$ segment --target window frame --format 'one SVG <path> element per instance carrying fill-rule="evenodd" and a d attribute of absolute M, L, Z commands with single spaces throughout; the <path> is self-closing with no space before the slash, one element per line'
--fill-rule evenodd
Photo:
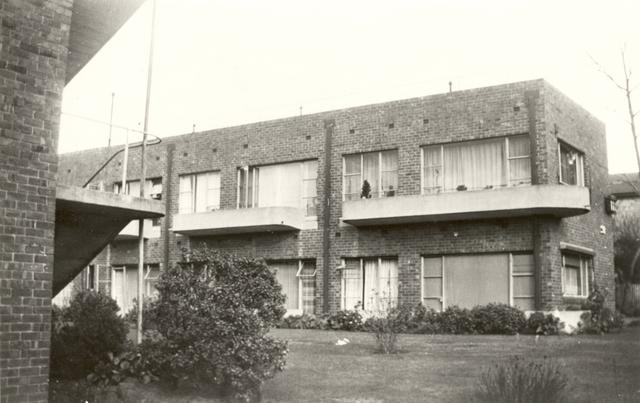
<path fill-rule="evenodd" d="M 346 257 L 341 259 L 341 265 L 339 269 L 341 270 L 340 279 L 340 305 L 341 309 L 353 309 L 353 307 L 346 307 L 346 296 L 345 292 L 346 284 L 346 279 L 343 273 L 347 270 L 354 270 L 352 269 L 347 269 L 346 262 L 348 260 L 357 260 L 359 264 L 357 269 L 360 274 L 359 278 L 361 283 L 360 287 L 360 297 L 361 297 L 359 310 L 366 311 L 368 308 L 365 303 L 366 283 L 364 266 L 366 261 L 371 261 L 375 260 L 378 270 L 381 266 L 383 260 L 392 260 L 396 262 L 397 278 L 398 289 L 396 293 L 395 300 L 389 303 L 397 307 L 399 302 L 399 288 L 400 282 L 399 277 L 400 273 L 399 258 L 396 256 L 378 256 L 376 257 Z M 378 281 L 379 279 L 379 269 L 378 271 Z"/>
<path fill-rule="evenodd" d="M 298 266 L 296 273 L 296 277 L 298 281 L 297 309 L 287 309 L 285 316 L 294 315 L 300 315 L 304 314 L 304 296 L 303 294 L 304 280 L 312 278 L 314 279 L 314 286 L 313 284 L 314 295 L 313 299 L 314 305 L 314 313 L 315 311 L 315 298 L 317 271 L 316 261 L 312 259 L 285 259 L 281 260 L 272 260 L 266 264 L 272 269 L 271 265 L 275 265 L 283 263 L 290 263 L 295 262 Z M 314 269 L 313 273 L 309 275 L 301 274 L 305 263 L 313 263 Z"/>
<path fill-rule="evenodd" d="M 497 188 L 503 188 L 523 186 L 531 186 L 531 166 L 532 150 L 529 146 L 529 155 L 524 155 L 510 156 L 510 140 L 517 137 L 528 137 L 528 134 L 514 134 L 507 136 L 468 140 L 455 142 L 425 145 L 420 146 L 420 156 L 421 162 L 420 167 L 421 187 L 421 195 L 427 195 L 443 193 L 452 193 L 458 191 L 454 189 L 446 190 L 444 186 L 446 172 L 445 169 L 445 147 L 463 143 L 478 143 L 496 141 L 503 139 L 504 143 L 503 152 L 503 159 L 506 181 Z M 510 161 L 519 159 L 529 159 L 530 172 L 529 181 L 524 183 L 512 184 Z M 425 176 L 425 169 L 439 167 L 440 171 L 441 184 L 430 189 L 437 189 L 434 191 L 426 191 L 425 186 L 426 179 Z M 440 152 L 440 164 L 425 165 L 425 149 L 429 148 L 439 148 Z M 469 189 L 472 190 L 486 190 L 484 189 Z M 492 189 L 496 188 L 494 185 Z"/>
<path fill-rule="evenodd" d="M 570 250 L 561 250 L 561 281 L 562 297 L 586 299 L 588 297 L 590 290 L 591 275 L 594 269 L 593 266 L 593 256 Z M 569 294 L 567 291 L 567 285 L 565 281 L 565 272 L 567 268 L 566 263 L 566 255 L 570 255 L 579 259 L 578 276 L 579 287 L 578 285 L 578 294 Z"/>
<path fill-rule="evenodd" d="M 178 214 L 189 214 L 206 213 L 220 209 L 222 196 L 221 193 L 222 188 L 221 177 L 221 170 L 212 170 L 210 171 L 206 171 L 179 175 L 178 180 Z M 198 179 L 204 177 L 213 174 L 218 174 L 218 187 L 210 188 L 208 183 L 206 189 L 204 187 L 206 203 L 205 209 L 211 206 L 215 207 L 212 209 L 207 209 L 204 211 L 196 211 L 197 209 L 196 203 L 197 199 Z M 184 194 L 190 194 L 190 208 L 186 212 L 181 203 L 183 193 Z M 190 182 L 190 191 L 181 191 L 180 181 L 184 178 L 189 178 Z M 209 192 L 212 190 L 217 190 L 218 198 L 217 203 L 210 204 L 209 197 Z"/>
<path fill-rule="evenodd" d="M 421 255 L 420 260 L 420 303 L 425 306 L 424 299 L 439 299 L 441 304 L 441 312 L 447 309 L 446 288 L 446 256 L 472 256 L 483 255 L 483 253 L 458 254 L 428 255 Z M 509 281 L 508 298 L 510 306 L 515 306 L 515 299 L 532 298 L 534 307 L 537 306 L 537 298 L 536 293 L 537 287 L 535 261 L 531 272 L 519 272 L 515 273 L 513 270 L 513 255 L 529 255 L 533 256 L 533 252 L 529 251 L 518 251 L 516 252 L 497 252 L 494 254 L 508 254 L 508 277 Z M 515 295 L 514 280 L 515 277 L 530 277 L 534 284 L 534 291 L 533 295 Z M 441 288 L 442 296 L 430 295 L 425 295 L 424 278 L 441 278 Z M 441 276 L 425 276 L 425 264 L 424 262 L 426 258 L 437 258 L 441 259 Z"/>
<path fill-rule="evenodd" d="M 585 153 L 573 146 L 568 143 L 561 140 L 558 140 L 557 154 L 558 158 L 558 179 L 559 183 L 564 185 L 571 186 L 586 186 L 586 181 L 585 166 L 584 162 L 585 158 Z M 562 168 L 562 147 L 567 147 L 571 151 L 576 153 L 576 161 L 575 165 L 576 169 L 576 183 L 574 184 L 563 181 Z"/>
<path fill-rule="evenodd" d="M 317 189 L 318 169 L 318 159 L 308 159 L 300 161 L 296 161 L 250 166 L 237 167 L 236 182 L 236 209 L 253 208 L 260 207 L 259 193 L 260 181 L 260 168 L 268 166 L 293 164 L 298 163 L 300 171 L 300 195 L 299 208 L 303 209 L 307 220 L 312 220 L 317 219 L 318 193 Z M 307 196 L 305 192 L 306 187 L 306 183 L 313 181 L 315 190 L 315 196 Z M 315 176 L 306 176 L 307 171 L 304 164 L 315 162 L 316 166 L 316 170 L 308 172 L 315 172 Z M 316 215 L 307 215 L 308 212 L 307 203 L 309 199 L 314 200 L 316 211 Z M 242 179 L 245 174 L 247 179 L 243 184 Z M 245 197 L 241 200 L 241 194 Z M 251 186 L 248 185 L 251 181 Z"/>
<path fill-rule="evenodd" d="M 359 182 L 361 185 L 364 181 L 362 177 L 364 169 L 364 156 L 367 154 L 377 154 L 378 165 L 377 170 L 377 189 L 372 189 L 372 198 L 380 198 L 397 196 L 399 185 L 399 164 L 400 160 L 399 149 L 395 148 L 393 149 L 389 149 L 348 154 L 342 154 L 342 200 L 347 202 L 346 184 L 347 182 L 345 178 L 358 175 L 360 178 Z M 395 152 L 397 165 L 395 170 L 382 170 L 382 154 L 386 152 Z M 398 185 L 398 188 L 390 190 L 384 190 L 382 183 L 382 175 L 383 173 L 395 172 Z M 346 158 L 358 155 L 360 158 L 360 169 L 358 173 L 346 174 Z M 359 195 L 361 191 L 354 193 L 350 193 L 349 195 L 355 194 Z M 394 194 L 389 194 L 392 190 Z M 356 198 L 351 200 L 356 200 L 360 197 Z"/>

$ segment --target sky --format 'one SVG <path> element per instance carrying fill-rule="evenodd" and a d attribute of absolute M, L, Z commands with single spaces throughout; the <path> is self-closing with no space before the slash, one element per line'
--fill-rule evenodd
<path fill-rule="evenodd" d="M 632 71 L 632 82 L 640 84 L 640 72 L 636 78 L 634 68 L 640 69 L 640 1 L 474 1 L 396 1 L 326 0 L 313 2 L 296 0 L 244 1 L 194 0 L 157 0 L 156 34 L 149 118 L 149 133 L 164 137 L 205 130 L 291 116 L 447 92 L 451 80 L 454 91 L 543 77 L 606 124 L 609 167 L 611 173 L 637 171 L 624 94 L 601 73 L 594 59 L 615 78 L 622 80 L 621 51 L 624 47 L 627 61 Z M 64 89 L 59 153 L 108 145 L 112 93 L 114 95 L 112 144 L 123 143 L 128 129 L 141 130 L 144 115 L 152 3 L 148 0 Z M 130 141 L 140 140 L 139 134 L 130 130 Z M 640 110 L 640 86 L 635 106 Z"/>

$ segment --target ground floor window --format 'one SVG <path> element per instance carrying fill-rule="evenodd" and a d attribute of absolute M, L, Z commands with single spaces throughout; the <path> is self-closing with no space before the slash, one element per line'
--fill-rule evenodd
<path fill-rule="evenodd" d="M 285 306 L 288 314 L 300 314 L 305 313 L 310 314 L 314 313 L 315 284 L 316 274 L 316 270 L 315 261 L 307 260 L 295 260 L 291 261 L 278 261 L 269 263 L 269 267 L 275 270 L 277 280 L 282 287 L 282 291 L 286 298 Z"/>
<path fill-rule="evenodd" d="M 477 305 L 484 305 L 490 303 L 503 303 L 512 305 L 524 310 L 535 310 L 535 278 L 533 257 L 531 253 L 503 253 L 496 254 L 453 255 L 449 256 L 430 256 L 422 258 L 422 302 L 426 307 L 439 311 L 455 305 L 464 308 L 471 308 Z"/>
<path fill-rule="evenodd" d="M 592 264 L 592 257 L 574 252 L 562 251 L 562 283 L 563 295 L 573 297 L 584 297 L 588 296 L 589 290 L 589 283 L 588 279 Z"/>
<path fill-rule="evenodd" d="M 398 298 L 398 261 L 394 258 L 347 258 L 343 260 L 342 271 L 341 309 L 349 309 L 360 308 L 366 311 L 377 312 L 385 312 L 389 307 L 397 306 Z"/>
<path fill-rule="evenodd" d="M 112 267 L 112 274 L 111 295 L 116 301 L 120 309 L 120 314 L 125 314 L 134 307 L 134 302 L 137 297 L 138 269 L 138 265 L 129 265 L 125 266 L 116 266 Z M 154 298 L 157 294 L 156 284 L 160 274 L 160 268 L 159 264 L 149 264 L 144 267 L 144 280 L 143 293 L 145 298 Z"/>

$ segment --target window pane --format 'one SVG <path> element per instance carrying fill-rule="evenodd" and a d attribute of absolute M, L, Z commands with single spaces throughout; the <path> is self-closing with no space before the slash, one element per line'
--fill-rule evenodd
<path fill-rule="evenodd" d="M 508 254 L 488 254 L 484 255 L 446 256 L 444 264 L 445 276 L 445 290 L 446 306 L 457 305 L 464 308 L 471 308 L 477 305 L 484 305 L 490 303 L 509 303 L 509 263 Z"/>
<path fill-rule="evenodd" d="M 356 200 L 360 198 L 361 192 L 362 183 L 360 179 L 360 175 L 359 174 L 355 175 L 345 176 L 345 200 Z"/>
<path fill-rule="evenodd" d="M 446 175 L 444 179 L 444 186 L 446 191 L 454 191 L 464 186 L 467 190 L 481 189 L 506 185 L 506 178 L 504 154 L 504 140 L 499 139 L 487 141 L 461 143 L 444 147 L 444 171 Z"/>
<path fill-rule="evenodd" d="M 441 269 L 442 267 L 442 257 L 433 257 L 431 258 L 423 258 L 423 274 L 425 277 L 432 276 L 436 276 L 441 277 L 442 273 Z"/>
<path fill-rule="evenodd" d="M 514 298 L 528 296 L 526 297 L 535 296 L 535 285 L 533 276 L 515 276 L 513 279 L 513 288 Z"/>
<path fill-rule="evenodd" d="M 138 181 L 129 181 L 127 182 L 128 188 L 128 194 L 132 196 L 139 197 L 140 195 L 140 182 Z"/>
<path fill-rule="evenodd" d="M 382 174 L 381 181 L 383 193 L 383 196 L 394 196 L 398 187 L 398 150 L 392 150 L 390 151 L 385 151 L 381 153 L 382 166 L 381 167 Z"/>
<path fill-rule="evenodd" d="M 424 147 L 423 150 L 424 159 L 423 183 L 425 193 L 437 192 L 442 190 L 442 163 L 441 158 L 442 154 L 442 150 L 441 146 L 431 146 L 429 147 Z"/>
<path fill-rule="evenodd" d="M 363 286 L 359 259 L 345 259 L 345 264 L 346 268 L 342 270 L 343 282 L 342 299 L 343 305 L 343 309 L 354 309 L 355 306 L 362 303 L 362 296 Z"/>
<path fill-rule="evenodd" d="M 535 299 L 533 298 L 515 298 L 514 296 L 514 306 L 522 310 L 526 311 L 535 310 Z"/>
<path fill-rule="evenodd" d="M 361 170 L 361 157 L 360 153 L 355 155 L 349 155 L 344 157 L 345 165 L 345 175 L 353 174 L 357 173 L 359 174 Z"/>
<path fill-rule="evenodd" d="M 564 270 L 564 290 L 565 294 L 570 295 L 578 295 L 579 285 L 579 268 L 565 267 Z"/>
<path fill-rule="evenodd" d="M 564 259 L 564 263 L 566 267 L 580 268 L 580 257 L 576 255 L 570 254 L 565 254 L 563 255 Z"/>
<path fill-rule="evenodd" d="M 281 284 L 283 293 L 286 297 L 285 308 L 289 310 L 294 309 L 299 309 L 299 281 L 296 275 L 298 268 L 296 263 L 278 263 L 269 265 L 276 270 L 276 279 Z"/>
<path fill-rule="evenodd" d="M 523 135 L 521 136 L 514 136 L 508 138 L 509 146 L 509 157 L 513 157 L 530 156 L 530 140 L 528 135 Z"/>
<path fill-rule="evenodd" d="M 365 180 L 370 184 L 371 190 L 370 194 L 372 198 L 378 197 L 379 189 L 379 155 L 376 151 L 376 153 L 369 153 L 363 154 L 363 167 L 361 188 Z"/>
<path fill-rule="evenodd" d="M 513 268 L 513 273 L 534 273 L 534 266 L 533 255 L 529 254 L 512 254 Z"/>
<path fill-rule="evenodd" d="M 189 175 L 179 176 L 179 214 L 185 214 L 193 212 L 192 195 L 192 182 L 193 176 Z"/>
<path fill-rule="evenodd" d="M 442 311 L 442 304 L 440 300 L 440 299 L 425 298 L 423 301 L 424 306 L 429 309 L 432 309 L 436 311 Z"/>
<path fill-rule="evenodd" d="M 574 150 L 570 147 L 566 145 L 561 143 L 560 146 L 561 170 L 561 178 L 562 182 L 572 185 L 577 185 L 577 168 L 579 156 L 578 152 Z"/>
<path fill-rule="evenodd" d="M 424 278 L 424 297 L 442 297 L 442 278 Z"/>
<path fill-rule="evenodd" d="M 238 202 L 239 208 L 246 208 L 247 206 L 246 202 L 245 191 L 247 184 L 247 172 L 243 169 L 239 168 L 237 172 L 238 172 L 238 185 L 237 189 L 238 195 Z"/>
<path fill-rule="evenodd" d="M 529 158 L 517 158 L 509 161 L 510 185 L 514 186 L 531 183 L 531 167 Z"/>

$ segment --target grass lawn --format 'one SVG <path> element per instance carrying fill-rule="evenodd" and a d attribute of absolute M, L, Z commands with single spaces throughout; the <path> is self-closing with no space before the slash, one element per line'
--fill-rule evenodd
<path fill-rule="evenodd" d="M 575 402 L 640 402 L 640 327 L 623 329 L 622 333 L 599 336 L 553 336 L 536 338 L 532 336 L 480 336 L 404 335 L 399 339 L 403 353 L 395 355 L 375 354 L 373 335 L 366 333 L 275 329 L 272 336 L 288 340 L 290 349 L 286 370 L 264 385 L 263 401 L 272 402 L 466 402 L 471 400 L 479 374 L 494 362 L 505 360 L 514 355 L 555 358 L 564 366 L 570 378 Z M 128 402 L 216 402 L 217 400 L 186 394 L 182 391 L 168 391 L 157 385 L 141 385 L 132 381 L 122 385 Z M 336 346 L 335 342 L 344 336 L 352 342 L 344 346 Z"/>

